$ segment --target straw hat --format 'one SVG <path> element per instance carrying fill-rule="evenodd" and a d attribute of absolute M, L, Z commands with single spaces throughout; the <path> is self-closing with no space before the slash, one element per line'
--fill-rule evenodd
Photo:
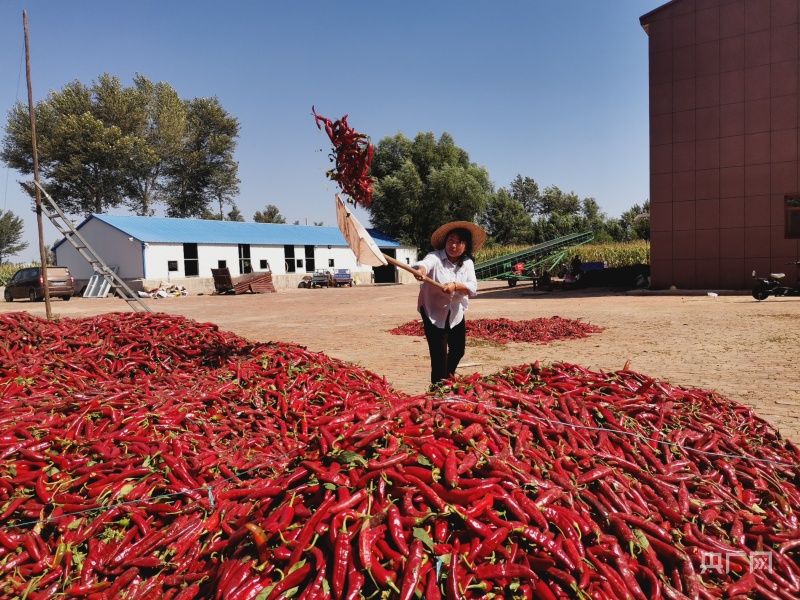
<path fill-rule="evenodd" d="M 471 222 L 465 221 L 456 221 L 445 224 L 440 227 L 432 234 L 431 241 L 433 248 L 439 250 L 443 248 L 447 237 L 450 232 L 455 229 L 464 229 L 470 232 L 472 237 L 472 251 L 475 252 L 484 244 L 487 238 L 487 234 L 483 228 Z"/>

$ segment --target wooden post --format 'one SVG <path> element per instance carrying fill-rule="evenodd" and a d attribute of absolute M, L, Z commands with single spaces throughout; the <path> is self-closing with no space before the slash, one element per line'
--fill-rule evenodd
<path fill-rule="evenodd" d="M 27 13 L 23 10 L 23 18 L 26 56 L 26 72 L 32 144 L 34 179 L 38 184 L 40 182 L 39 173 L 38 156 L 36 139 L 35 116 L 31 79 L 30 56 Z M 46 315 L 49 321 L 53 319 L 49 293 L 49 285 L 47 269 L 47 254 L 44 241 L 41 190 L 35 185 L 35 194 L 37 221 L 44 293 L 44 298 L 46 305 Z"/>

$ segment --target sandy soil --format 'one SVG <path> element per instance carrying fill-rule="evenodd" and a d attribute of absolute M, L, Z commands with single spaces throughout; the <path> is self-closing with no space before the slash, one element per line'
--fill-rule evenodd
<path fill-rule="evenodd" d="M 524 344 L 494 345 L 470 340 L 459 373 L 492 373 L 505 368 L 539 360 L 546 364 L 558 361 L 578 364 L 592 369 L 619 370 L 629 359 L 632 370 L 682 386 L 717 392 L 730 399 L 748 405 L 788 438 L 800 443 L 800 370 L 797 363 L 800 317 L 800 298 L 771 298 L 759 303 L 747 295 L 624 293 L 614 290 L 582 290 L 547 293 L 534 292 L 528 284 L 510 288 L 503 282 L 481 282 L 479 297 L 471 301 L 468 318 L 507 318 L 517 320 L 556 316 L 584 321 L 606 329 L 583 340 L 561 341 L 544 345 Z M 429 383 L 429 362 L 423 338 L 391 335 L 386 331 L 416 318 L 416 284 L 326 289 L 292 289 L 270 294 L 202 295 L 145 301 L 153 311 L 178 314 L 203 322 L 213 322 L 226 330 L 255 341 L 291 341 L 384 375 L 396 389 L 412 394 L 424 393 Z M 74 298 L 67 303 L 54 298 L 50 306 L 55 317 L 80 317 L 132 309 L 118 298 L 94 299 Z M 0 312 L 25 311 L 45 317 L 45 304 L 17 301 L 0 305 Z"/>

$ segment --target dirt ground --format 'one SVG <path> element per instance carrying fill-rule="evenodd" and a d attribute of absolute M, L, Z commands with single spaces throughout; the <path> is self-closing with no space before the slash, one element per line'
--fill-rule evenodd
<path fill-rule="evenodd" d="M 615 290 L 582 290 L 539 293 L 526 284 L 511 288 L 504 282 L 481 282 L 479 296 L 471 301 L 468 318 L 506 318 L 518 320 L 557 316 L 579 320 L 605 328 L 604 332 L 579 340 L 561 341 L 544 345 L 522 343 L 499 346 L 470 339 L 459 373 L 493 373 L 503 368 L 540 360 L 544 364 L 560 361 L 595 369 L 617 370 L 630 360 L 632 370 L 681 386 L 715 392 L 753 408 L 786 437 L 800 444 L 800 370 L 797 363 L 800 317 L 800 298 L 771 298 L 759 303 L 747 295 L 722 295 L 633 292 L 626 293 Z M 415 319 L 417 285 L 390 285 L 327 289 L 290 289 L 268 294 L 202 295 L 145 301 L 153 311 L 177 314 L 203 322 L 210 322 L 253 341 L 289 341 L 360 366 L 385 377 L 396 389 L 413 395 L 425 392 L 429 382 L 429 362 L 424 338 L 387 334 L 388 330 Z M 111 312 L 127 312 L 132 309 L 121 299 L 74 298 L 67 302 L 55 299 L 50 304 L 55 317 L 82 317 Z M 0 305 L 0 312 L 25 311 L 45 317 L 45 304 L 17 301 Z"/>

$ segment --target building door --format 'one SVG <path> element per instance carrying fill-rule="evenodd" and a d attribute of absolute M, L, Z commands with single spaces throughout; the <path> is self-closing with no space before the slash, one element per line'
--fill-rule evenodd
<path fill-rule="evenodd" d="M 315 269 L 314 245 L 305 245 L 305 254 L 306 264 L 305 268 L 306 272 L 313 273 Z"/>
<path fill-rule="evenodd" d="M 286 273 L 292 273 L 296 272 L 295 263 L 295 247 L 292 245 L 285 245 L 284 248 L 285 263 Z"/>
<path fill-rule="evenodd" d="M 396 274 L 396 266 L 389 264 L 385 266 L 373 267 L 374 279 L 374 283 L 397 283 Z M 383 253 L 392 258 L 396 258 L 396 251 L 393 249 L 380 249 Z"/>
<path fill-rule="evenodd" d="M 250 252 L 250 244 L 238 244 L 239 268 L 239 273 L 243 274 L 252 273 L 252 266 Z"/>
<path fill-rule="evenodd" d="M 199 268 L 198 245 L 195 243 L 183 243 L 184 263 L 184 273 L 186 277 L 199 276 Z"/>

